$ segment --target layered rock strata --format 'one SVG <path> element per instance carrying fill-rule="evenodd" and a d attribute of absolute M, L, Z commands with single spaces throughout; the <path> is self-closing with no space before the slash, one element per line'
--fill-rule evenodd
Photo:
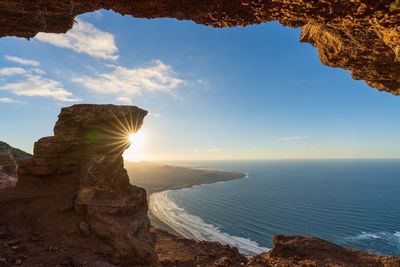
<path fill-rule="evenodd" d="M 353 78 L 363 80 L 369 85 L 379 90 L 389 92 L 396 95 L 400 95 L 400 78 L 398 74 L 400 70 L 400 11 L 394 0 L 360 0 L 356 1 L 306 0 L 295 0 L 291 1 L 277 0 L 227 0 L 176 1 L 144 0 L 140 1 L 114 0 L 93 1 L 85 0 L 54 1 L 48 0 L 24 0 L 16 1 L 0 0 L 0 36 L 17 36 L 29 38 L 34 36 L 39 32 L 64 33 L 73 27 L 74 19 L 77 15 L 101 9 L 109 9 L 124 15 L 130 15 L 141 18 L 158 18 L 167 17 L 182 20 L 191 20 L 197 23 L 215 27 L 222 27 L 243 26 L 271 21 L 277 21 L 285 26 L 294 27 L 302 27 L 301 41 L 310 43 L 318 48 L 321 61 L 328 66 L 343 68 L 350 71 Z"/>

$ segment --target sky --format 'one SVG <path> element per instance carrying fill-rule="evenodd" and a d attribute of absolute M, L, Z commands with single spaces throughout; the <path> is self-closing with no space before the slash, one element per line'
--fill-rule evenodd
<path fill-rule="evenodd" d="M 298 159 L 400 158 L 400 98 L 371 88 L 362 81 L 352 80 L 349 71 L 324 66 L 320 63 L 317 50 L 309 44 L 299 42 L 300 29 L 286 28 L 274 22 L 244 27 L 217 29 L 173 19 L 136 19 L 106 10 L 79 16 L 73 29 L 66 34 L 53 34 L 41 33 L 29 40 L 12 37 L 0 38 L 0 140 L 29 152 L 33 151 L 33 143 L 41 137 L 50 136 L 61 107 L 82 103 L 106 103 L 135 105 L 149 111 L 142 128 L 139 160 Z"/>

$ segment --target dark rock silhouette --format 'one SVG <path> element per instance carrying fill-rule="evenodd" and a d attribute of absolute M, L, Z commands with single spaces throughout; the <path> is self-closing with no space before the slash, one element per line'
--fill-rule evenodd
<path fill-rule="evenodd" d="M 127 139 L 128 134 L 139 129 L 147 112 L 136 107 L 107 105 L 77 105 L 67 108 L 63 108 L 54 129 L 54 136 L 41 138 L 35 145 L 33 158 L 20 164 L 18 171 L 18 183 L 14 189 L 3 194 L 0 203 L 1 221 L 8 225 L 12 222 L 13 231 L 16 235 L 29 236 L 27 232 L 39 229 L 45 239 L 57 241 L 64 245 L 69 243 L 80 244 L 79 239 L 89 238 L 92 242 L 102 244 L 97 247 L 84 246 L 94 254 L 98 253 L 97 248 L 111 249 L 113 255 L 122 263 L 155 266 L 158 262 L 154 249 L 154 239 L 149 230 L 150 224 L 147 214 L 147 202 L 145 189 L 130 185 L 128 175 L 123 166 L 122 152 L 129 146 Z M 21 219 L 27 217 L 28 221 Z"/>

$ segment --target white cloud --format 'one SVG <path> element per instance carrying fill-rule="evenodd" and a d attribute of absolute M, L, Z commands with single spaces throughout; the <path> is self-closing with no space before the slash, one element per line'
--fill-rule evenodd
<path fill-rule="evenodd" d="M 6 90 L 11 92 L 17 95 L 26 96 L 35 96 L 50 97 L 60 101 L 73 102 L 81 100 L 76 98 L 73 95 L 73 94 L 64 89 L 62 84 L 58 81 L 46 78 L 39 75 L 30 74 L 24 75 L 24 79 L 14 82 L 0 84 L 0 90 Z"/>
<path fill-rule="evenodd" d="M 7 97 L 5 98 L 0 98 L 0 103 L 20 103 L 22 102 L 11 98 L 7 98 Z"/>
<path fill-rule="evenodd" d="M 118 49 L 115 43 L 113 35 L 107 32 L 102 31 L 91 24 L 80 20 L 79 19 L 72 29 L 65 34 L 43 33 L 39 33 L 34 37 L 39 41 L 51 44 L 55 46 L 70 49 L 79 53 L 84 53 L 94 57 L 109 60 L 116 60 L 118 57 L 117 53 Z"/>
<path fill-rule="evenodd" d="M 0 76 L 11 76 L 21 74 L 25 74 L 26 72 L 23 68 L 15 67 L 3 67 L 5 68 L 0 68 Z"/>
<path fill-rule="evenodd" d="M 219 152 L 222 150 L 219 148 L 211 148 L 206 151 L 210 152 Z"/>
<path fill-rule="evenodd" d="M 31 71 L 36 72 L 36 73 L 41 75 L 45 75 L 47 73 L 45 71 L 39 68 L 32 68 Z"/>
<path fill-rule="evenodd" d="M 132 105 L 132 99 L 128 97 L 118 97 L 116 100 L 117 102 L 125 104 Z"/>
<path fill-rule="evenodd" d="M 202 150 L 199 148 L 195 148 L 193 151 L 196 153 L 200 152 Z"/>
<path fill-rule="evenodd" d="M 6 60 L 20 64 L 25 65 L 32 66 L 36 67 L 40 65 L 40 63 L 38 61 L 26 59 L 14 56 L 12 56 L 6 55 L 5 58 Z"/>
<path fill-rule="evenodd" d="M 78 83 L 90 90 L 98 93 L 107 94 L 118 94 L 125 98 L 141 94 L 146 91 L 154 92 L 159 91 L 173 93 L 174 90 L 184 83 L 184 80 L 177 78 L 176 75 L 171 66 L 165 64 L 160 60 L 156 60 L 147 66 L 132 68 L 128 68 L 120 66 L 110 65 L 111 71 L 106 73 L 99 73 L 94 76 L 84 76 L 76 77 L 72 80 Z"/>
<path fill-rule="evenodd" d="M 280 141 L 288 141 L 301 140 L 310 138 L 312 136 L 290 136 L 286 137 L 281 137 L 277 139 Z"/>
<path fill-rule="evenodd" d="M 148 115 L 156 118 L 160 117 L 160 114 L 159 113 L 155 113 L 149 112 Z"/>

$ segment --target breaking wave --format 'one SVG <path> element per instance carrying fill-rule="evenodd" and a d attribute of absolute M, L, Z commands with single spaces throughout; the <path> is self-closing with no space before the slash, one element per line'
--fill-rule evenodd
<path fill-rule="evenodd" d="M 400 231 L 395 231 L 394 233 L 382 231 L 380 232 L 374 233 L 364 232 L 364 231 L 357 235 L 350 237 L 347 238 L 350 240 L 362 240 L 375 239 L 379 239 L 390 240 L 400 244 Z"/>
<path fill-rule="evenodd" d="M 368 252 L 384 255 L 392 255 L 391 251 L 396 251 L 400 252 L 400 231 L 391 232 L 385 231 L 381 231 L 377 232 L 362 232 L 359 234 L 352 236 L 346 238 L 346 241 L 350 241 L 352 244 L 356 244 L 360 246 L 365 248 Z M 390 248 L 390 250 L 383 249 L 385 248 Z"/>
<path fill-rule="evenodd" d="M 270 250 L 268 249 L 270 248 L 262 247 L 256 242 L 249 239 L 228 234 L 223 232 L 216 226 L 205 222 L 199 217 L 188 213 L 182 208 L 177 205 L 172 199 L 168 197 L 170 190 L 160 192 L 151 194 L 149 198 L 149 208 L 154 215 L 160 220 L 167 225 L 183 236 L 191 239 L 215 241 L 232 246 L 237 247 L 242 254 L 251 255 Z"/>

